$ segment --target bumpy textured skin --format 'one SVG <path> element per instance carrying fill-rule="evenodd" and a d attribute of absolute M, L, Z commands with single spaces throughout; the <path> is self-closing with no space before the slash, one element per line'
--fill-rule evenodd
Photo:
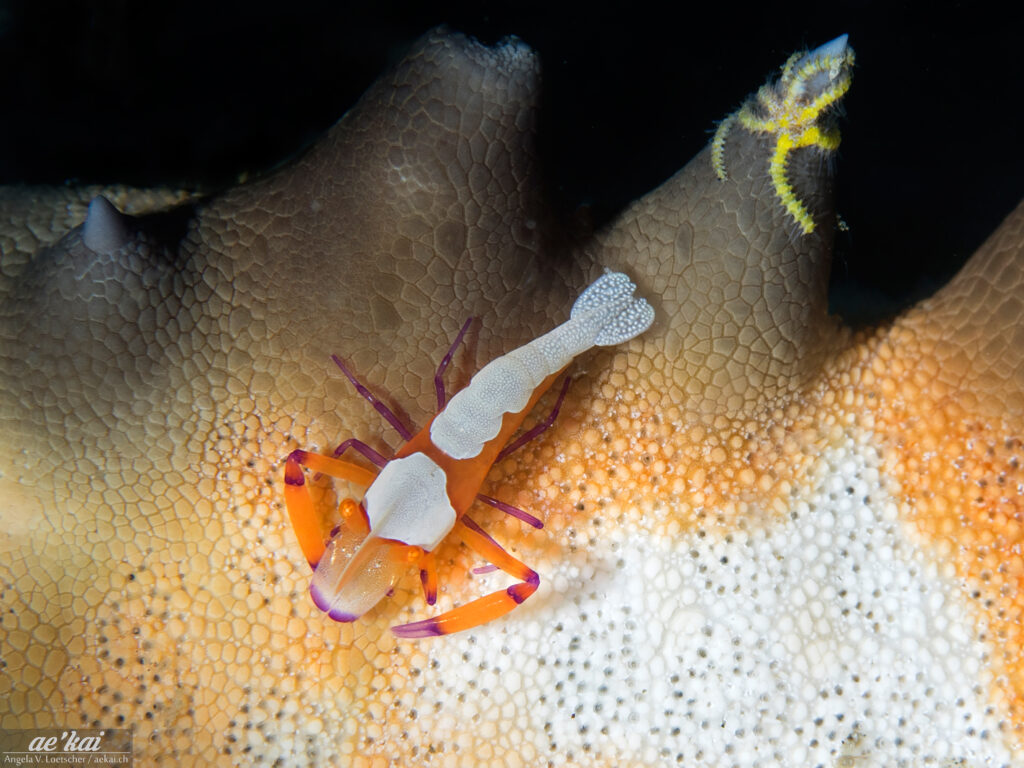
<path fill-rule="evenodd" d="M 1024 328 L 1021 324 L 1022 306 L 1021 244 L 1024 240 L 1024 207 L 1019 206 L 1007 218 L 999 229 L 979 249 L 954 281 L 909 314 L 902 323 L 920 337 L 938 361 L 938 376 L 946 385 L 973 393 L 979 414 L 992 417 L 1024 412 L 1024 389 L 1016 385 L 1024 379 L 1024 356 L 1016 353 L 1024 348 Z"/>
<path fill-rule="evenodd" d="M 812 373 L 820 370 L 824 351 L 839 341 L 839 326 L 827 316 L 827 281 L 833 229 L 825 225 L 800 238 L 781 215 L 762 165 L 737 163 L 724 183 L 714 175 L 708 147 L 678 174 L 628 208 L 614 225 L 586 249 L 600 263 L 635 274 L 641 293 L 657 297 L 662 336 L 645 342 L 645 354 L 665 377 L 665 395 L 682 407 L 702 413 L 738 414 L 751 412 L 805 384 Z M 831 182 L 820 162 L 808 162 L 798 154 L 793 174 L 803 181 L 813 211 L 831 211 Z M 730 133 L 727 156 L 758 157 L 769 153 L 768 143 L 738 129 Z"/>
<path fill-rule="evenodd" d="M 90 252 L 76 227 L 91 194 L 4 192 L 0 308 L 0 589 L 0 726 L 133 724 L 140 764 L 562 765 L 1011 764 L 1022 756 L 1021 501 L 1024 209 L 1018 209 L 949 286 L 886 328 L 854 338 L 826 317 L 825 291 L 832 221 L 827 164 L 797 151 L 790 174 L 818 226 L 801 236 L 770 192 L 767 141 L 732 125 L 724 149 L 728 179 L 716 178 L 708 150 L 573 253 L 552 252 L 530 148 L 538 63 L 518 42 L 490 49 L 440 31 L 429 36 L 304 158 L 286 170 L 175 214 L 137 219 L 128 245 L 112 255 Z M 540 515 L 547 526 L 538 534 L 489 512 L 473 512 L 492 534 L 543 576 L 537 596 L 506 619 L 432 642 L 397 641 L 386 627 L 423 616 L 415 582 L 354 625 L 338 625 L 308 600 L 308 568 L 286 525 L 280 466 L 292 448 L 327 449 L 352 434 L 385 451 L 390 434 L 328 361 L 333 351 L 418 424 L 431 412 L 433 368 L 466 316 L 481 315 L 483 327 L 449 371 L 463 384 L 479 365 L 565 319 L 573 296 L 605 267 L 626 271 L 655 306 L 658 320 L 641 340 L 582 359 L 556 427 L 495 467 L 487 493 Z M 460 547 L 440 547 L 441 610 L 502 586 Z M 344 492 L 313 480 L 325 510 Z"/>

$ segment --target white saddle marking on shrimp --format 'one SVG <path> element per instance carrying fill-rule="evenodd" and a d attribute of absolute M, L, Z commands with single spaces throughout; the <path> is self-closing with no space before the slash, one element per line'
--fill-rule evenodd
<path fill-rule="evenodd" d="M 432 551 L 451 530 L 456 522 L 456 514 L 447 494 L 447 479 L 443 469 L 423 453 L 414 453 L 408 456 L 390 461 L 381 471 L 376 479 L 365 492 L 364 505 L 373 535 Z"/>

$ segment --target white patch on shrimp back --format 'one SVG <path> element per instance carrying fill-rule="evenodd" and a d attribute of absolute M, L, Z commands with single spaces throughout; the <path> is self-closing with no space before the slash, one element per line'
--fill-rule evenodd
<path fill-rule="evenodd" d="M 432 423 L 430 433 L 433 444 L 457 460 L 478 456 L 486 443 L 499 435 L 504 415 L 521 411 L 544 379 L 564 368 L 578 355 L 596 345 L 609 346 L 627 341 L 647 329 L 653 321 L 654 311 L 644 299 L 633 297 L 635 286 L 625 274 L 608 272 L 584 291 L 574 304 L 570 320 L 523 346 L 489 363 L 474 376 L 466 388 L 457 393 Z"/>
<path fill-rule="evenodd" d="M 378 537 L 396 540 L 431 552 L 452 529 L 456 520 L 456 514 L 447 494 L 445 473 L 435 462 L 422 453 L 415 453 L 405 457 L 392 460 L 385 466 L 365 493 L 364 504 L 372 533 Z"/>

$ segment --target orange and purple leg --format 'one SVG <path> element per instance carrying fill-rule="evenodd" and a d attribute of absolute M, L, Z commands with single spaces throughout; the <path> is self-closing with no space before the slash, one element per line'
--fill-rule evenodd
<path fill-rule="evenodd" d="M 464 324 L 444 357 L 437 368 L 434 379 L 438 405 L 437 409 L 439 413 L 444 407 L 447 401 L 445 388 L 443 379 L 443 375 L 470 326 L 475 318 L 470 317 Z"/>
<path fill-rule="evenodd" d="M 449 634 L 471 628 L 500 617 L 511 611 L 535 592 L 539 584 L 539 575 L 523 563 L 509 554 L 492 538 L 468 517 L 463 517 L 456 526 L 456 530 L 464 543 L 502 570 L 521 581 L 501 591 L 492 593 L 433 618 L 393 627 L 392 631 L 396 636 L 404 638 L 420 638 Z"/>
<path fill-rule="evenodd" d="M 420 574 L 421 582 L 423 587 L 425 600 L 428 605 L 434 605 L 436 602 L 438 586 L 438 579 L 434 555 L 430 552 L 425 552 L 420 561 Z"/>
<path fill-rule="evenodd" d="M 295 449 L 288 457 L 285 466 L 285 500 L 290 520 L 303 553 L 311 567 L 315 569 L 325 550 L 325 543 L 321 531 L 321 523 L 308 489 L 302 467 L 307 467 L 313 471 L 367 486 L 375 479 L 375 473 L 357 465 L 330 457 Z M 343 518 L 346 510 L 342 509 Z"/>

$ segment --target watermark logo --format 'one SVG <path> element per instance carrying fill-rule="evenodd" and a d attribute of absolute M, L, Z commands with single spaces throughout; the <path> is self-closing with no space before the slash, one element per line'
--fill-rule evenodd
<path fill-rule="evenodd" d="M 107 765 L 132 766 L 132 731 L 128 729 L 103 729 L 46 728 L 42 729 L 0 729 L 0 768 L 7 766 L 102 766 Z"/>

